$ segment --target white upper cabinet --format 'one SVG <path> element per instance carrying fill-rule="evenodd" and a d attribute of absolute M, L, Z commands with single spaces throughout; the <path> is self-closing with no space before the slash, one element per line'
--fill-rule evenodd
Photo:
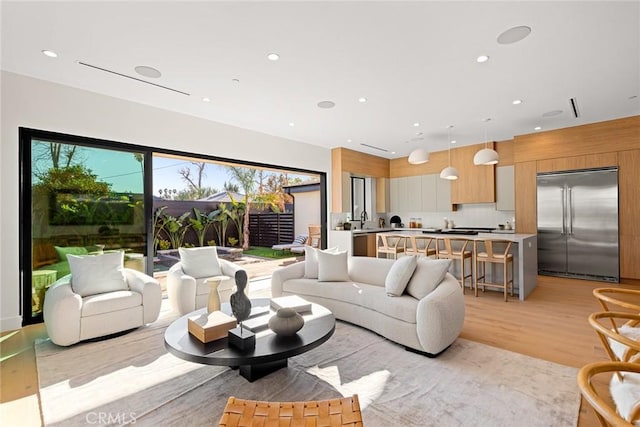
<path fill-rule="evenodd" d="M 421 193 L 422 183 L 421 176 L 411 176 L 406 178 L 406 183 L 405 207 L 404 211 L 409 212 L 419 212 L 421 209 Z"/>
<path fill-rule="evenodd" d="M 431 175 L 435 178 L 436 184 L 436 212 L 452 212 L 451 193 L 451 182 L 452 181 L 440 178 L 439 175 Z"/>
<path fill-rule="evenodd" d="M 421 199 L 421 207 L 420 211 L 425 212 L 433 212 L 437 211 L 437 175 L 431 174 L 429 175 L 424 175 L 420 176 L 422 184 Z"/>
<path fill-rule="evenodd" d="M 514 167 L 513 165 L 509 166 L 502 166 L 496 167 L 496 209 L 503 211 L 515 211 L 515 190 Z"/>

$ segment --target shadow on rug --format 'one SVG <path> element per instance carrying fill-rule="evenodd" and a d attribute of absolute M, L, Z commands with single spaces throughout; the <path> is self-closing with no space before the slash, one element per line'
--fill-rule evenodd
<path fill-rule="evenodd" d="M 314 350 L 290 359 L 288 366 L 250 384 L 230 368 L 201 365 L 181 360 L 166 352 L 163 339 L 164 329 L 176 316 L 164 307 L 161 317 L 155 324 L 112 339 L 75 345 L 70 348 L 57 347 L 49 341 L 35 343 L 42 407 L 45 424 L 71 426 L 91 424 L 182 425 L 216 425 L 229 396 L 259 400 L 286 401 L 323 399 L 359 394 L 365 426 L 519 426 L 525 419 L 528 426 L 576 426 L 581 396 L 576 384 L 577 369 L 460 339 L 438 358 L 431 359 L 406 351 L 400 346 L 362 328 L 338 321 L 332 338 Z"/>

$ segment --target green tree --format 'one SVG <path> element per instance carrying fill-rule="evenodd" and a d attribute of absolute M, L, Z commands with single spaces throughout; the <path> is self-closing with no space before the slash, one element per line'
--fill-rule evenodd
<path fill-rule="evenodd" d="M 232 179 L 236 181 L 244 191 L 244 204 L 245 204 L 242 245 L 243 250 L 249 250 L 249 219 L 250 203 L 251 199 L 254 195 L 254 191 L 256 184 L 257 169 L 245 168 L 233 166 L 227 166 L 228 169 L 232 177 Z"/>
<path fill-rule="evenodd" d="M 224 247 L 226 240 L 226 234 L 228 223 L 230 219 L 230 212 L 225 203 L 218 204 L 217 214 L 214 218 L 213 229 L 216 235 L 218 244 Z"/>
<path fill-rule="evenodd" d="M 244 247 L 243 224 L 245 220 L 246 205 L 244 203 L 234 200 L 234 199 L 231 193 L 229 193 L 231 200 L 231 208 L 227 214 L 230 219 L 234 224 L 238 232 L 240 244 Z"/>
<path fill-rule="evenodd" d="M 181 246 L 184 240 L 184 236 L 190 226 L 186 219 L 190 216 L 190 212 L 186 212 L 179 216 L 180 217 L 175 217 L 171 215 L 164 214 L 164 229 L 170 240 L 172 248 L 177 249 Z"/>
<path fill-rule="evenodd" d="M 208 214 L 199 210 L 200 209 L 193 207 L 194 218 L 189 218 L 190 224 L 191 222 L 191 227 L 194 231 L 196 235 L 200 246 L 204 246 L 204 239 L 206 234 L 209 229 L 213 224 L 220 211 L 219 209 L 212 211 Z"/>

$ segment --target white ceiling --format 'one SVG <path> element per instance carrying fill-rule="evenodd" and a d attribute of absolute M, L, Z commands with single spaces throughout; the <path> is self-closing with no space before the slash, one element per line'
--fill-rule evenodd
<path fill-rule="evenodd" d="M 435 152 L 447 148 L 447 125 L 453 124 L 452 137 L 460 146 L 482 142 L 486 131 L 489 140 L 507 140 L 516 135 L 534 133 L 535 125 L 550 130 L 640 114 L 640 1 L 565 2 L 306 2 L 150 2 L 2 2 L 2 69 L 119 98 L 321 146 L 341 146 L 390 158 L 403 157 L 419 146 Z M 495 38 L 506 29 L 523 25 L 530 26 L 532 33 L 518 44 L 500 45 Z M 80 65 L 78 61 L 188 93 L 189 96 Z M 158 79 L 141 77 L 133 69 L 139 65 L 153 66 L 163 73 Z M 335 109 L 320 109 L 315 105 L 322 100 L 334 101 Z M 569 99 L 576 98 L 581 116 L 574 118 Z M 58 52 L 58 59 L 43 56 L 43 48 Z M 265 57 L 271 52 L 279 53 L 280 61 L 272 62 Z M 483 53 L 491 58 L 481 65 L 475 59 Z M 543 117 L 544 112 L 563 110 L 558 116 Z M 365 147 L 361 143 L 383 148 L 389 153 Z M 514 99 L 522 99 L 522 105 L 511 105 Z M 357 102 L 364 95 L 366 103 Z"/>

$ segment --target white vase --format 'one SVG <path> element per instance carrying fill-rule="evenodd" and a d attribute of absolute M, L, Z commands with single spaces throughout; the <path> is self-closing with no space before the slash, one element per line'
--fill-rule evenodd
<path fill-rule="evenodd" d="M 270 318 L 268 324 L 270 329 L 280 336 L 294 336 L 304 325 L 304 318 L 294 310 L 290 308 L 282 308 L 277 311 L 277 313 Z"/>

